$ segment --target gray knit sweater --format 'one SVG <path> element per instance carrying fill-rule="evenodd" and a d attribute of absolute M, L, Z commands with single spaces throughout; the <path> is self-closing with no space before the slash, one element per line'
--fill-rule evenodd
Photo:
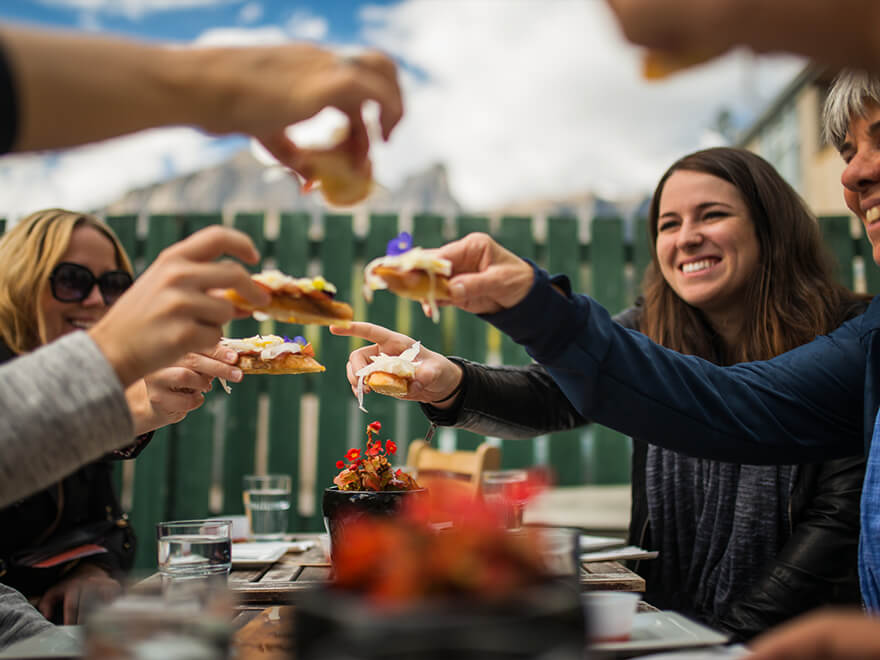
<path fill-rule="evenodd" d="M 0 508 L 62 479 L 79 467 L 131 442 L 134 433 L 132 420 L 121 383 L 97 346 L 86 333 L 78 331 L 0 367 Z M 0 649 L 53 626 L 16 591 L 0 584 Z"/>

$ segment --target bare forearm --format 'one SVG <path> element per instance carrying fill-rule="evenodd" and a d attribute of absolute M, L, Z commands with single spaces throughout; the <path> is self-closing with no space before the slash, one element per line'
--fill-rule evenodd
<path fill-rule="evenodd" d="M 107 138 L 146 128 L 167 124 L 190 123 L 194 120 L 183 113 L 189 104 L 181 102 L 180 95 L 188 93 L 184 83 L 187 67 L 173 50 L 149 44 L 17 28 L 0 29 L 0 37 L 12 68 L 19 106 L 19 133 L 13 148 L 17 151 L 64 147 Z"/>
<path fill-rule="evenodd" d="M 788 51 L 805 55 L 834 66 L 858 66 L 880 71 L 880 41 L 875 37 L 880 24 L 880 4 L 873 0 L 790 0 L 784 2 L 766 2 L 762 0 L 750 0 L 746 11 L 741 12 L 742 20 L 748 20 L 746 43 L 759 52 Z"/>

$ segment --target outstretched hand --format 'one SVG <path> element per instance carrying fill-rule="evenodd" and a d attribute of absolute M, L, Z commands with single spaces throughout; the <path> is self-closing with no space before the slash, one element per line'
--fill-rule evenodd
<path fill-rule="evenodd" d="M 426 403 L 432 403 L 445 399 L 454 391 L 461 381 L 462 372 L 460 367 L 442 355 L 422 346 L 416 360 L 420 362 L 415 372 L 415 376 L 409 387 L 409 393 L 403 399 Z M 376 356 L 381 352 L 395 357 L 411 346 L 416 341 L 407 336 L 374 324 L 362 322 L 353 322 L 348 327 L 330 326 L 330 332 L 335 335 L 359 337 L 373 343 L 352 352 L 346 367 L 347 376 L 353 391 L 356 395 L 357 381 L 356 371 L 371 363 L 370 356 Z M 455 399 L 442 402 L 438 407 L 447 407 L 453 403 Z M 365 383 L 364 391 L 369 392 L 369 388 Z"/>
<path fill-rule="evenodd" d="M 495 313 L 514 306 L 525 298 L 532 286 L 534 279 L 533 269 L 528 263 L 499 244 L 486 233 L 472 233 L 463 238 L 445 245 L 433 251 L 436 256 L 450 260 L 452 264 L 452 275 L 449 286 L 452 304 L 466 311 L 481 314 Z"/>
<path fill-rule="evenodd" d="M 166 425 L 179 422 L 191 411 L 200 407 L 205 402 L 204 394 L 212 389 L 213 378 L 220 378 L 233 382 L 240 382 L 243 373 L 235 364 L 238 358 L 236 353 L 218 344 L 213 350 L 206 353 L 188 353 L 174 365 L 149 374 L 129 387 L 126 394 L 133 417 L 136 436 Z"/>
<path fill-rule="evenodd" d="M 228 260 L 214 262 L 216 258 L 226 254 L 250 263 L 258 262 L 259 255 L 249 237 L 242 232 L 221 226 L 212 226 L 195 233 L 186 239 L 162 251 L 158 257 L 89 332 L 125 387 L 143 376 L 173 362 L 188 352 L 211 350 L 221 338 L 223 324 L 241 314 L 229 300 L 222 297 L 217 290 L 233 288 L 254 307 L 268 304 L 270 294 L 253 282 L 247 270 L 239 264 Z"/>
<path fill-rule="evenodd" d="M 880 657 L 880 620 L 856 610 L 826 609 L 801 617 L 770 631 L 759 637 L 749 645 L 753 653 L 748 656 L 752 660 L 819 660 L 829 658 L 837 660 L 857 660 Z"/>
<path fill-rule="evenodd" d="M 36 605 L 40 612 L 49 620 L 53 620 L 56 608 L 61 605 L 63 625 L 75 625 L 82 622 L 83 611 L 81 605 L 96 598 L 103 602 L 107 602 L 119 596 L 122 592 L 122 586 L 100 567 L 87 563 L 82 563 L 72 572 L 45 592 Z"/>

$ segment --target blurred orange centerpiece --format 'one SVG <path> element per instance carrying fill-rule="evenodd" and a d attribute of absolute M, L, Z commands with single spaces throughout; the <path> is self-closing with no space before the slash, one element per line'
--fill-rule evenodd
<path fill-rule="evenodd" d="M 396 494 L 395 506 L 389 510 L 351 507 L 331 513 L 332 546 L 334 579 L 328 587 L 305 595 L 297 607 L 297 658 L 343 657 L 368 659 L 501 658 L 583 658 L 584 630 L 578 587 L 574 580 L 546 574 L 537 531 L 526 528 L 511 534 L 496 508 L 487 507 L 482 500 L 442 481 L 432 480 L 430 490 L 423 489 L 405 472 L 392 470 L 386 459 L 396 448 L 373 438 L 382 427 L 371 425 L 365 457 L 352 450 L 341 464 L 335 487 L 325 490 L 324 509 L 326 522 L 328 497 L 366 495 L 364 502 Z M 390 484 L 408 484 L 416 490 L 380 490 Z M 448 521 L 440 528 L 432 522 L 439 520 Z M 377 490 L 356 490 L 376 486 Z"/>

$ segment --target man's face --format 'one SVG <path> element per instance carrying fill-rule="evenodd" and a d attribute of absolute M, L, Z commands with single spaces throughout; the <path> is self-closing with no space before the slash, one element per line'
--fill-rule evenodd
<path fill-rule="evenodd" d="M 841 179 L 844 189 L 844 198 L 849 209 L 861 219 L 872 247 L 874 261 L 880 266 L 880 106 L 873 103 L 867 105 L 864 115 L 853 117 L 840 152 L 846 164 Z"/>

